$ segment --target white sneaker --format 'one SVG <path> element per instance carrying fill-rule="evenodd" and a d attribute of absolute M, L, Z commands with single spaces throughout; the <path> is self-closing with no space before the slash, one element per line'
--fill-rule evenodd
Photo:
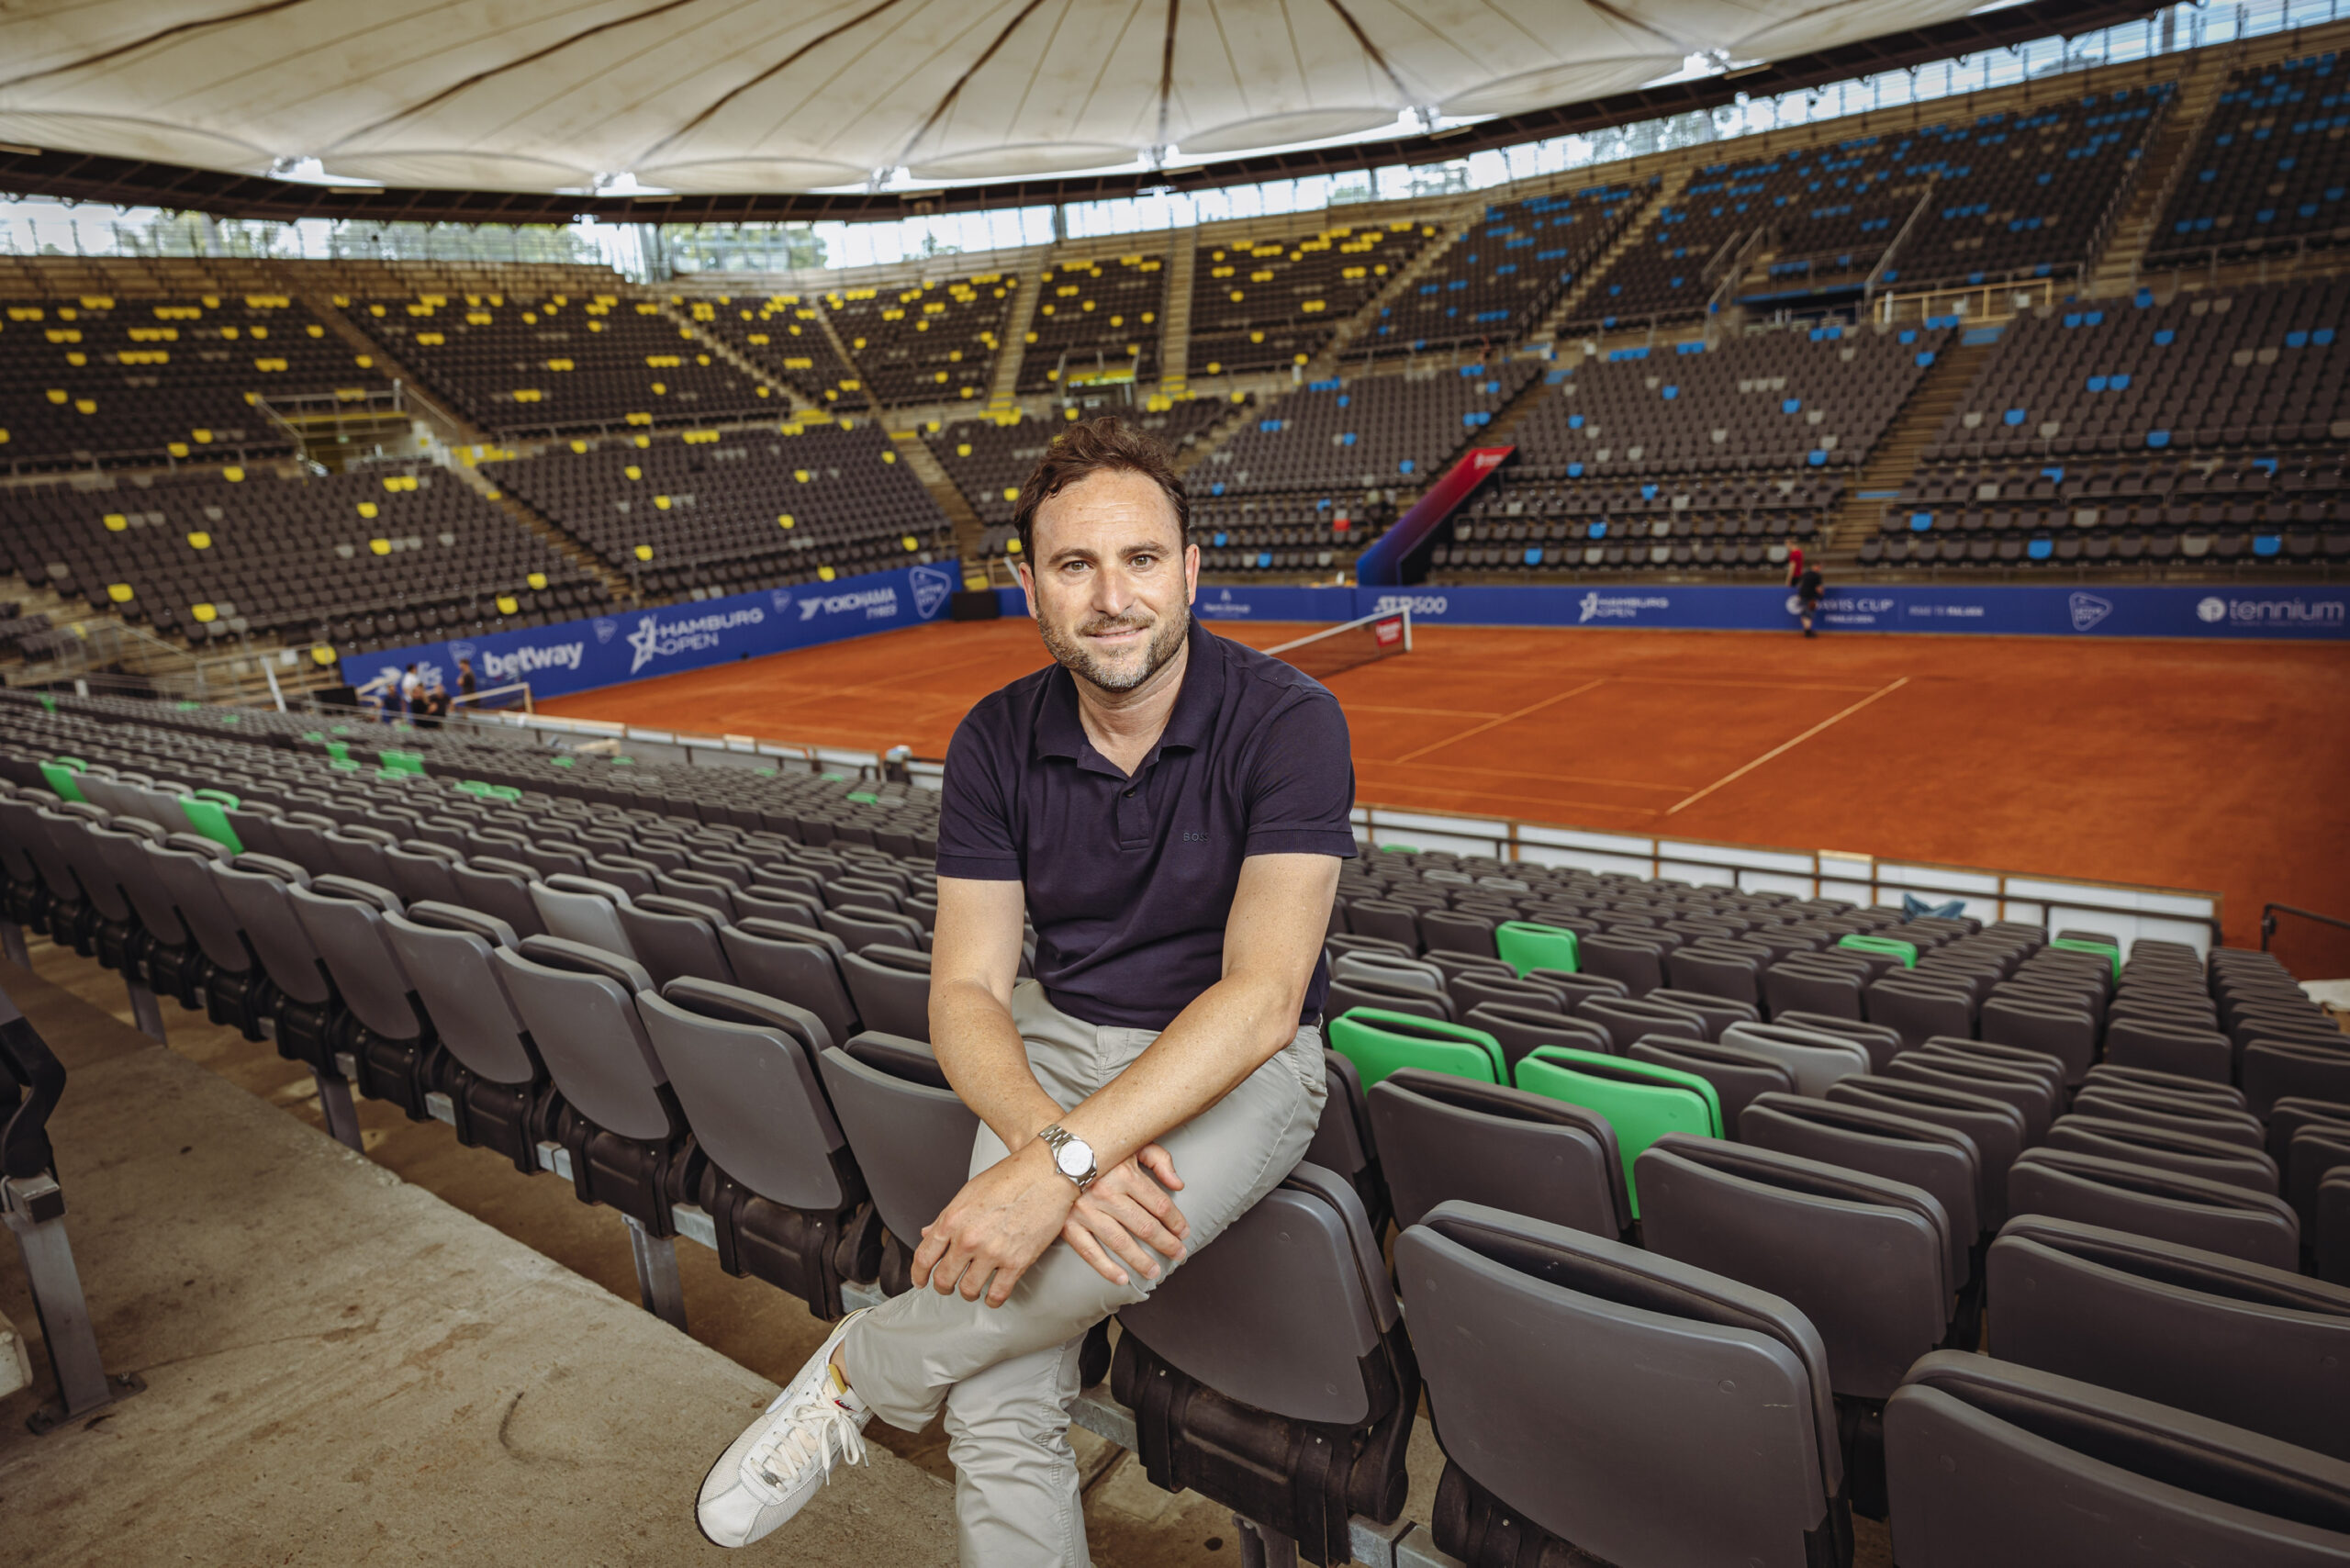
<path fill-rule="evenodd" d="M 789 1520 L 828 1479 L 836 1459 L 857 1463 L 865 1459 L 861 1433 L 871 1413 L 853 1391 L 838 1392 L 829 1372 L 830 1359 L 861 1310 L 847 1315 L 762 1417 L 753 1422 L 717 1460 L 700 1485 L 696 1520 L 704 1538 L 722 1547 L 741 1547 L 764 1538 Z"/>

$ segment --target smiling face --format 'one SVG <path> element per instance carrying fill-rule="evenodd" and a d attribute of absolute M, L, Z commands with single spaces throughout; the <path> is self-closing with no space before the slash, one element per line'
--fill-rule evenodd
<path fill-rule="evenodd" d="M 1185 546 L 1173 504 L 1152 478 L 1129 470 L 1103 469 L 1088 476 L 1041 503 L 1035 515 L 1032 549 L 1019 572 L 1047 651 L 1069 672 L 1106 692 L 1124 693 L 1139 688 L 1176 655 L 1187 634 L 1198 569 L 1197 548 Z"/>

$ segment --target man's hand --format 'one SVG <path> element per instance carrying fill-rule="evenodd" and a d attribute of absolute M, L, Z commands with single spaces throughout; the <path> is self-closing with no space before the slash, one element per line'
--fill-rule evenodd
<path fill-rule="evenodd" d="M 993 1306 L 1003 1305 L 1020 1279 L 1057 1236 L 1064 1237 L 1102 1276 L 1122 1286 L 1130 1281 L 1111 1252 L 1154 1280 L 1161 1271 L 1136 1238 L 1179 1261 L 1188 1224 L 1160 1183 L 1181 1188 L 1169 1155 L 1156 1144 L 1147 1147 L 1134 1159 L 1103 1173 L 1080 1199 L 1072 1182 L 1051 1165 L 1048 1148 L 1039 1140 L 970 1179 L 935 1220 L 924 1229 L 911 1269 L 913 1282 Z"/>
<path fill-rule="evenodd" d="M 1129 1268 L 1155 1281 L 1162 1271 L 1144 1244 L 1175 1263 L 1184 1260 L 1188 1222 L 1169 1194 L 1183 1186 L 1168 1152 L 1155 1142 L 1140 1150 L 1136 1158 L 1102 1172 L 1071 1209 L 1060 1234 L 1075 1250 L 1114 1285 L 1130 1283 Z"/>

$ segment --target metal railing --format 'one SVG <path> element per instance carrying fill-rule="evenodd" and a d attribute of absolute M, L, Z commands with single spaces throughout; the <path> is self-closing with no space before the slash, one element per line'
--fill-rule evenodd
<path fill-rule="evenodd" d="M 2287 904 L 2273 902 L 2264 904 L 2261 921 L 2261 948 L 2265 951 L 2269 949 L 2271 942 L 2278 928 L 2277 914 L 2288 914 L 2345 931 L 2350 931 L 2350 921 Z"/>
<path fill-rule="evenodd" d="M 1925 288 L 1914 293 L 1884 292 L 1875 297 L 1872 315 L 1883 326 L 1913 318 L 1921 319 L 1942 315 L 1954 316 L 1968 323 L 1998 323 L 2055 303 L 2060 278 L 2053 275 L 2036 278 L 2015 278 L 1981 283 Z"/>

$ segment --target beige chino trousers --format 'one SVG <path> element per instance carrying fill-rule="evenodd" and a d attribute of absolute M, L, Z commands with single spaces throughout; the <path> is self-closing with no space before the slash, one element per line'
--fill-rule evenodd
<path fill-rule="evenodd" d="M 921 1286 L 873 1308 L 851 1326 L 841 1356 L 851 1385 L 880 1418 L 907 1431 L 920 1430 L 944 1406 L 957 1482 L 957 1542 L 962 1568 L 1090 1568 L 1074 1456 L 1068 1436 L 1082 1339 L 1091 1327 L 1146 1296 L 1154 1281 L 1114 1286 L 1067 1245 L 1057 1239 L 1026 1272 L 1000 1309 Z M 1186 1251 L 1195 1253 L 1281 1182 L 1301 1160 L 1316 1128 L 1326 1094 L 1320 1029 L 1309 1025 L 1222 1100 L 1161 1138 L 1185 1187 L 1174 1198 L 1190 1225 Z M 1157 1036 L 1156 1031 L 1095 1026 L 1055 1009 L 1034 980 L 1016 986 L 1013 1011 L 1038 1082 L 1063 1109 L 1072 1108 L 1119 1075 Z M 974 1175 L 1007 1156 L 1004 1145 L 982 1124 L 969 1167 Z"/>

